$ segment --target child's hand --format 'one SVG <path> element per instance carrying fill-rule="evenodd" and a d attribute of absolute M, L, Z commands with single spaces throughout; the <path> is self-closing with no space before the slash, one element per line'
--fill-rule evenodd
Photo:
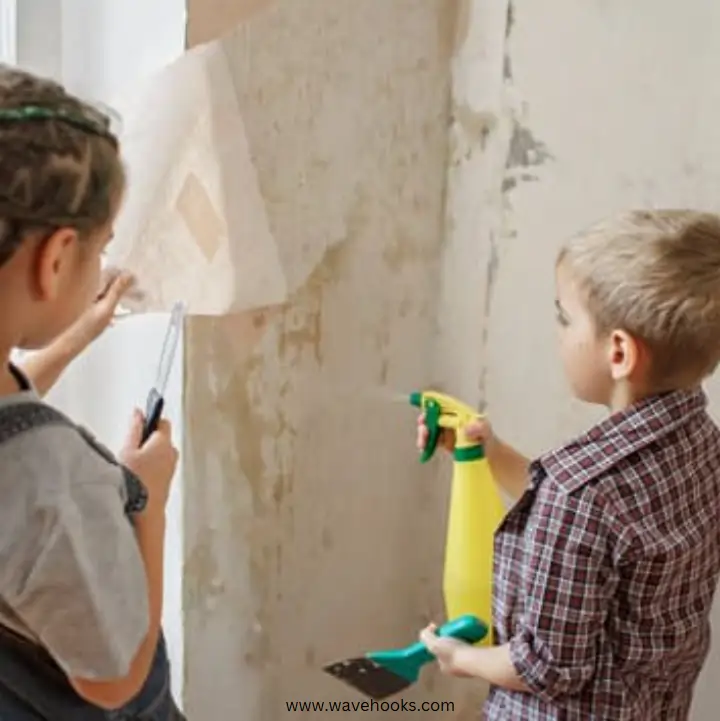
<path fill-rule="evenodd" d="M 141 443 L 145 418 L 139 410 L 135 410 L 127 439 L 119 455 L 120 461 L 141 479 L 147 488 L 152 507 L 160 511 L 164 509 L 167 502 L 171 482 L 175 472 L 179 454 L 172 441 L 170 424 L 167 420 L 161 419 L 156 430 L 141 447 Z"/>
<path fill-rule="evenodd" d="M 468 426 L 466 430 L 468 437 L 481 443 L 486 447 L 492 443 L 495 437 L 490 422 L 486 419 L 479 419 L 478 421 Z M 421 413 L 418 417 L 417 439 L 416 443 L 419 450 L 423 450 L 427 441 L 429 432 L 425 422 L 425 414 Z M 440 434 L 439 445 L 449 452 L 453 452 L 455 445 L 455 432 L 450 429 L 442 429 Z"/>
<path fill-rule="evenodd" d="M 101 288 L 94 302 L 80 317 L 74 325 L 74 332 L 82 336 L 87 345 L 95 340 L 112 322 L 119 304 L 122 299 L 134 285 L 135 279 L 131 273 L 114 269 L 108 269 L 103 274 Z"/>
<path fill-rule="evenodd" d="M 68 328 L 46 347 L 39 350 L 21 363 L 24 371 L 30 379 L 37 392 L 42 396 L 49 391 L 70 363 L 90 344 L 101 334 L 110 323 L 120 301 L 132 286 L 134 281 L 130 274 L 111 270 L 105 277 L 103 286 L 93 305 L 89 308 Z"/>
<path fill-rule="evenodd" d="M 420 640 L 435 657 L 442 673 L 457 677 L 467 678 L 471 676 L 461 669 L 458 662 L 460 654 L 470 646 L 463 642 L 453 638 L 443 637 L 439 637 L 436 633 L 437 626 L 431 623 L 426 628 L 421 631 L 419 636 Z"/>
<path fill-rule="evenodd" d="M 78 319 L 55 340 L 54 345 L 62 349 L 64 355 L 73 358 L 81 352 L 101 335 L 104 330 L 111 324 L 121 300 L 133 287 L 135 278 L 130 273 L 113 269 L 109 269 L 103 272 L 101 288 L 92 305 L 84 311 Z"/>

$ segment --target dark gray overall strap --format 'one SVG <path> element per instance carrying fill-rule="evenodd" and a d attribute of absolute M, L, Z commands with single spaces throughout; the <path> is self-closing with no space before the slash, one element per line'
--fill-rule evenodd
<path fill-rule="evenodd" d="M 64 425 L 72 428 L 80 434 L 89 446 L 109 463 L 120 466 L 117 459 L 85 429 L 75 424 L 66 416 L 58 410 L 40 401 L 25 400 L 14 404 L 5 406 L 0 408 L 0 444 L 10 440 L 15 436 L 27 431 L 50 425 Z M 143 510 L 147 501 L 147 493 L 137 477 L 126 468 L 121 466 L 124 475 L 127 494 L 125 513 L 131 516 Z"/>
<path fill-rule="evenodd" d="M 39 401 L 30 400 L 0 407 L 0 443 L 3 443 L 24 432 L 48 425 L 68 425 L 75 427 L 70 420 L 59 411 L 50 406 Z"/>

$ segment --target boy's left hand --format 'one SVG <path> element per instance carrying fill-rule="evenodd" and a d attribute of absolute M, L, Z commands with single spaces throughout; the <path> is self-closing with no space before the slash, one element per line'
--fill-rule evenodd
<path fill-rule="evenodd" d="M 421 631 L 419 636 L 420 640 L 435 657 L 442 673 L 457 677 L 467 678 L 471 676 L 460 668 L 459 663 L 459 658 L 464 650 L 468 649 L 468 644 L 453 638 L 445 637 L 441 637 L 436 634 L 437 626 L 431 623 Z"/>

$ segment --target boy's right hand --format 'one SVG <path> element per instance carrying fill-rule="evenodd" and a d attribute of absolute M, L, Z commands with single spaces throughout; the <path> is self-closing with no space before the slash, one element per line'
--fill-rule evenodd
<path fill-rule="evenodd" d="M 488 451 L 488 446 L 492 445 L 495 438 L 490 422 L 486 419 L 480 419 L 466 427 L 466 432 L 469 438 L 483 444 Z M 425 414 L 421 413 L 418 417 L 417 439 L 416 443 L 418 450 L 422 451 L 427 441 L 429 432 L 425 422 Z M 444 448 L 447 452 L 453 452 L 455 445 L 455 432 L 450 429 L 442 429 L 438 443 L 438 445 Z"/>
<path fill-rule="evenodd" d="M 130 431 L 118 458 L 126 467 L 138 476 L 147 488 L 151 504 L 159 509 L 164 509 L 168 499 L 170 485 L 176 469 L 179 453 L 172 443 L 170 423 L 165 419 L 161 419 L 156 430 L 152 433 L 145 443 L 141 445 L 145 418 L 140 410 L 134 410 Z"/>

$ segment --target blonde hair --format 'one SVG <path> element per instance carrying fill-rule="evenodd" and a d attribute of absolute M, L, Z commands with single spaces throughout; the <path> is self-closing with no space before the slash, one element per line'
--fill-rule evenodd
<path fill-rule="evenodd" d="M 645 344 L 651 355 L 651 382 L 665 388 L 698 383 L 713 373 L 720 360 L 720 217 L 706 212 L 666 209 L 648 211 L 638 210 L 628 211 L 600 222 L 570 239 L 559 252 L 558 263 L 566 264 L 581 290 L 584 300 L 600 334 L 621 328 Z"/>

